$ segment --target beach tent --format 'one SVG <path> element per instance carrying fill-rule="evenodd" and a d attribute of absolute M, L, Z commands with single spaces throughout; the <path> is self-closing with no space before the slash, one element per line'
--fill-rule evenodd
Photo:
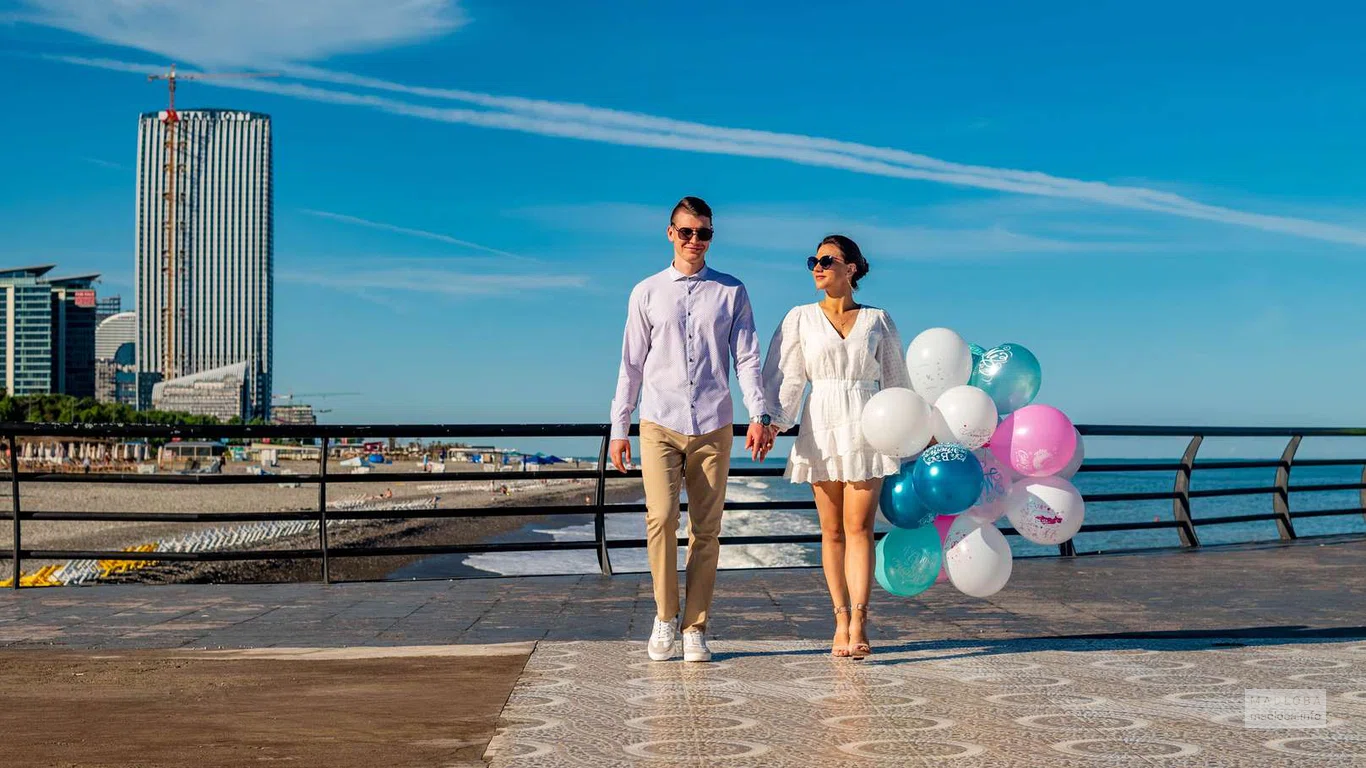
<path fill-rule="evenodd" d="M 548 456 L 542 453 L 538 453 L 532 457 L 532 455 L 524 456 L 523 463 L 530 465 L 540 465 L 565 463 L 565 460 L 553 455 Z"/>

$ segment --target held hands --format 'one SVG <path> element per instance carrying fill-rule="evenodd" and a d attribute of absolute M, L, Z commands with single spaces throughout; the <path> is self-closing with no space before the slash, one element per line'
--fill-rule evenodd
<path fill-rule="evenodd" d="M 632 462 L 631 448 L 629 439 L 616 439 L 610 441 L 609 448 L 609 456 L 614 467 L 619 471 L 625 473 Z"/>
<path fill-rule="evenodd" d="M 770 425 L 766 427 L 758 422 L 751 422 L 746 435 L 746 449 L 750 452 L 753 459 L 757 461 L 763 461 L 772 448 L 779 430 L 776 426 Z"/>

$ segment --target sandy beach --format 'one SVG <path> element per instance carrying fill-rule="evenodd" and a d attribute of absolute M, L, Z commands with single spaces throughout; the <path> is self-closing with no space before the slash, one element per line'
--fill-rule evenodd
<path fill-rule="evenodd" d="M 471 544 L 518 529 L 539 518 L 531 508 L 526 516 L 448 519 L 412 519 L 404 508 L 528 507 L 590 505 L 596 481 L 558 478 L 551 468 L 511 481 L 444 481 L 440 472 L 420 481 L 328 484 L 329 545 L 338 547 L 455 544 Z M 186 486 L 66 483 L 23 483 L 19 493 L 24 511 L 172 512 L 215 513 L 317 510 L 318 486 L 281 487 L 275 484 L 227 486 Z M 147 523 L 112 521 L 24 521 L 22 535 L 24 548 L 118 550 L 155 544 L 158 549 L 202 550 L 213 540 L 245 539 L 243 544 L 218 548 L 284 549 L 316 547 L 318 534 L 316 522 L 287 525 L 236 523 Z M 321 576 L 318 560 L 203 563 L 166 563 L 109 575 L 100 580 L 237 582 L 311 580 Z M 335 558 L 330 566 L 334 580 L 381 578 L 418 557 Z M 631 502 L 643 496 L 639 481 L 619 479 L 608 482 L 608 503 Z M 394 509 L 393 519 L 349 521 L 343 518 L 347 509 Z M 420 462 L 400 461 L 372 468 L 371 476 L 422 470 Z M 317 473 L 316 462 L 283 462 L 272 472 Z M 26 560 L 22 567 L 25 574 L 58 562 Z M 12 547 L 11 526 L 0 526 L 0 548 Z M 224 472 L 244 475 L 248 465 L 230 462 Z M 0 486 L 0 506 L 10 507 L 9 485 Z M 479 471 L 479 465 L 448 465 L 451 472 Z M 0 579 L 11 575 L 5 564 Z M 328 473 L 339 481 L 348 475 Z"/>

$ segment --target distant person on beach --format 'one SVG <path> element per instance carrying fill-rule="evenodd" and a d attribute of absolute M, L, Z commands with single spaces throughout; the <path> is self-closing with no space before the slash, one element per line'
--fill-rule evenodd
<path fill-rule="evenodd" d="M 645 489 L 648 552 L 657 612 L 647 650 L 652 661 L 672 659 L 681 627 L 685 661 L 704 662 L 711 658 L 705 634 L 715 583 L 721 523 L 733 440 L 733 409 L 730 391 L 730 364 L 734 365 L 750 419 L 745 448 L 761 460 L 772 446 L 761 378 L 761 360 L 751 305 L 744 285 L 734 277 L 707 267 L 706 256 L 714 233 L 711 208 L 700 198 L 684 197 L 674 208 L 665 232 L 674 249 L 672 264 L 635 285 L 629 299 L 618 383 L 611 410 L 611 462 L 623 473 L 632 460 L 629 438 L 630 419 L 639 398 L 641 469 Z M 680 491 L 686 479 L 689 507 L 689 532 L 684 603 L 680 628 L 677 560 Z"/>
<path fill-rule="evenodd" d="M 886 311 L 855 303 L 854 292 L 870 268 L 855 241 L 842 235 L 830 235 L 821 242 L 815 255 L 806 259 L 817 289 L 823 293 L 820 302 L 795 307 L 788 313 L 770 343 L 764 369 L 767 401 L 775 411 L 771 433 L 786 430 L 800 421 L 803 427 L 792 448 L 785 474 L 794 483 L 811 483 L 822 527 L 822 565 L 832 599 L 836 623 L 832 656 L 862 658 L 872 654 L 866 631 L 875 553 L 873 527 L 883 477 L 899 472 L 900 460 L 878 453 L 863 438 L 861 424 L 863 405 L 882 388 L 911 387 L 898 331 Z M 812 391 L 803 411 L 803 394 L 809 382 Z"/>

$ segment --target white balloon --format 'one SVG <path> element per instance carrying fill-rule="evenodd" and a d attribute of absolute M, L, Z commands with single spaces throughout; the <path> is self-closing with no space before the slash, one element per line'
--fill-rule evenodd
<path fill-rule="evenodd" d="M 1008 582 L 1013 566 L 1013 555 L 1003 533 L 993 525 L 985 525 L 960 515 L 954 522 L 945 538 L 944 568 L 952 584 L 963 593 L 975 597 L 986 597 L 996 593 Z"/>
<path fill-rule="evenodd" d="M 980 448 L 974 451 L 983 468 L 983 482 L 981 495 L 974 506 L 962 513 L 960 517 L 967 516 L 981 523 L 993 523 L 1006 514 L 1014 479 L 1008 467 L 1004 464 L 987 448 Z"/>
<path fill-rule="evenodd" d="M 997 407 L 989 394 L 976 387 L 962 385 L 949 388 L 934 402 L 934 437 L 941 443 L 958 443 L 971 450 L 979 449 L 990 440 L 998 425 Z"/>
<path fill-rule="evenodd" d="M 907 370 L 914 390 L 928 402 L 933 403 L 945 392 L 954 387 L 967 384 L 972 372 L 972 356 L 968 344 L 955 332 L 946 328 L 931 328 L 917 335 L 908 348 L 906 359 Z"/>
<path fill-rule="evenodd" d="M 1069 480 L 1056 476 L 1020 479 L 1013 487 L 1008 503 L 1007 515 L 1013 527 L 1026 539 L 1037 544 L 1060 544 L 1069 540 L 1078 532 L 1083 523 L 1085 506 L 1082 496 Z"/>
<path fill-rule="evenodd" d="M 862 411 L 861 422 L 864 438 L 878 452 L 894 457 L 907 457 L 917 454 L 927 446 L 932 436 L 929 407 L 923 399 L 909 388 L 887 388 L 872 396 Z"/>
<path fill-rule="evenodd" d="M 1084 460 L 1084 443 L 1079 431 L 1077 431 L 1076 449 L 1072 458 L 1066 466 L 1058 472 L 1056 476 L 1070 480 L 1077 474 Z"/>

